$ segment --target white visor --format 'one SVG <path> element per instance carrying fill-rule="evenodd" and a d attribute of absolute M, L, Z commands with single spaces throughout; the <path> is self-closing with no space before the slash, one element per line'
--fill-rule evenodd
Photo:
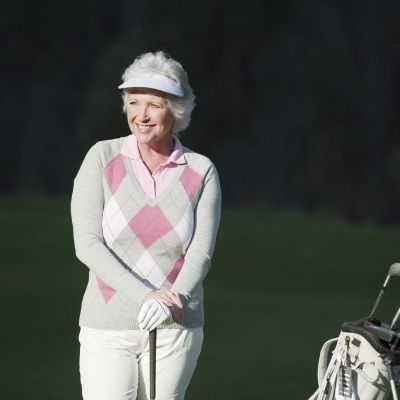
<path fill-rule="evenodd" d="M 132 78 L 127 80 L 117 87 L 120 89 L 135 88 L 149 88 L 154 89 L 177 96 L 178 97 L 183 97 L 184 93 L 182 87 L 178 84 L 170 79 L 162 75 L 154 74 L 150 76 Z"/>

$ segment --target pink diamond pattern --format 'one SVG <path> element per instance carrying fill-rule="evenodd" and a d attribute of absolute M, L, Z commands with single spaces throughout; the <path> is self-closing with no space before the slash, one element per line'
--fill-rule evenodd
<path fill-rule="evenodd" d="M 113 159 L 108 163 L 104 169 L 104 175 L 110 189 L 113 194 L 114 194 L 127 173 L 124 163 L 123 157 L 120 153 L 118 156 Z"/>
<path fill-rule="evenodd" d="M 203 180 L 202 176 L 191 168 L 192 167 L 186 166 L 184 171 L 180 178 L 180 180 L 189 198 L 192 200 L 202 184 Z"/>
<path fill-rule="evenodd" d="M 96 277 L 97 279 L 97 283 L 100 291 L 106 303 L 108 303 L 113 296 L 116 292 L 116 291 L 100 279 L 101 278 Z"/>
<path fill-rule="evenodd" d="M 156 206 L 151 206 L 147 204 L 130 220 L 129 225 L 130 227 L 146 249 L 163 236 L 172 230 L 173 228 L 171 224 L 165 216 L 158 205 Z"/>
<path fill-rule="evenodd" d="M 172 283 L 174 283 L 176 279 L 179 274 L 180 270 L 181 270 L 185 260 L 183 255 L 175 262 L 175 264 L 173 268 L 167 277 L 168 281 Z"/>

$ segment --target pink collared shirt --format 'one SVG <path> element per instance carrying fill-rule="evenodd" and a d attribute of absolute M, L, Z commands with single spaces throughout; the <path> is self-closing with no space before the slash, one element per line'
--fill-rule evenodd
<path fill-rule="evenodd" d="M 152 175 L 145 165 L 138 149 L 136 137 L 132 134 L 127 137 L 120 152 L 130 158 L 132 167 L 136 177 L 141 187 L 148 197 L 153 198 L 158 197 L 171 181 L 180 168 L 183 168 L 187 164 L 183 151 L 182 145 L 178 138 L 174 135 L 174 149 L 167 161 L 157 167 Z"/>

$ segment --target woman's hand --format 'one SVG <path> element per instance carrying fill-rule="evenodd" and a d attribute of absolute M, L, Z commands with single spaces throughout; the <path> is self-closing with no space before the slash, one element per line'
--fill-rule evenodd
<path fill-rule="evenodd" d="M 168 323 L 174 321 L 179 322 L 183 315 L 183 305 L 178 294 L 175 293 L 168 290 L 155 290 L 147 295 L 144 299 L 138 317 L 139 327 L 142 329 L 151 331 L 164 322 Z"/>
<path fill-rule="evenodd" d="M 161 323 L 166 322 L 172 322 L 172 315 L 170 310 L 162 301 L 152 298 L 154 299 L 147 300 L 142 306 L 139 313 L 138 318 L 139 326 L 141 329 L 150 331 L 158 327 Z"/>

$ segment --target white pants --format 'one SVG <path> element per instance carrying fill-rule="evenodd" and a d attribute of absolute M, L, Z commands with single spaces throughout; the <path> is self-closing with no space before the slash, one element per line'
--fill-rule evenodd
<path fill-rule="evenodd" d="M 149 353 L 148 332 L 140 330 L 113 331 L 88 328 L 81 328 L 79 339 L 81 344 L 80 353 L 80 370 L 83 400 L 149 400 Z M 156 400 L 162 400 L 173 399 L 182 400 L 193 374 L 202 345 L 203 337 L 203 328 L 185 330 L 177 329 L 157 329 L 156 371 Z"/>

